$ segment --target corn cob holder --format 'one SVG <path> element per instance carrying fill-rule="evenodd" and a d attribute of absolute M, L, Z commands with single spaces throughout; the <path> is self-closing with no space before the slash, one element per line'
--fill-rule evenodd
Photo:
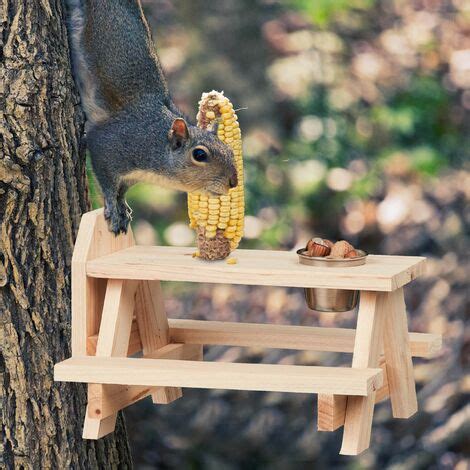
<path fill-rule="evenodd" d="M 213 91 L 203 94 L 199 104 L 199 111 L 197 117 L 198 126 L 204 129 L 217 129 L 217 134 L 220 140 L 230 146 L 234 152 L 238 181 L 238 185 L 234 188 L 230 189 L 228 195 L 212 196 L 198 192 L 188 193 L 188 210 L 190 222 L 190 227 L 196 230 L 198 251 L 197 256 L 206 260 L 218 260 L 226 258 L 231 252 L 236 249 L 243 235 L 244 219 L 244 185 L 241 134 L 237 116 L 230 101 L 220 92 Z"/>

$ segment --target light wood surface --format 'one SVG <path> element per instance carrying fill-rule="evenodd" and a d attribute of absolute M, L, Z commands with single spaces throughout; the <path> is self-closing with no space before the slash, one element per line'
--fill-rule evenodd
<path fill-rule="evenodd" d="M 152 386 L 173 386 L 197 388 L 269 391 L 312 393 L 327 393 L 365 396 L 382 385 L 383 375 L 380 368 L 364 369 L 263 364 L 212 362 L 200 362 L 181 360 L 172 360 L 127 358 L 75 357 L 55 365 L 54 374 L 55 380 L 78 382 L 131 385 Z"/>
<path fill-rule="evenodd" d="M 55 380 L 88 382 L 88 401 L 83 437 L 97 439 L 113 431 L 117 411 L 150 395 L 155 403 L 168 403 L 182 396 L 180 387 L 310 393 L 318 393 L 318 429 L 331 431 L 345 425 L 341 454 L 357 455 L 369 446 L 374 404 L 390 397 L 394 417 L 407 418 L 416 412 L 417 403 L 411 356 L 431 357 L 441 348 L 441 338 L 437 335 L 408 332 L 402 287 L 425 272 L 425 257 L 369 256 L 364 266 L 345 268 L 325 268 L 300 265 L 295 252 L 256 250 L 238 250 L 232 254 L 238 263 L 229 265 L 224 261 L 208 262 L 193 258 L 194 248 L 135 246 L 132 232 L 116 237 L 110 233 L 101 209 L 85 214 L 82 219 L 72 261 L 72 358 L 55 365 Z M 166 319 L 160 282 L 164 280 L 270 286 L 355 289 L 362 291 L 356 331 L 351 329 Z M 202 362 L 203 345 L 225 345 L 353 353 L 352 367 L 327 367 L 216 362 Z M 136 358 L 125 357 L 141 351 L 144 357 Z"/>
<path fill-rule="evenodd" d="M 169 329 L 167 317 L 165 312 L 162 289 L 159 281 L 140 281 L 137 294 L 135 314 L 138 325 L 138 329 L 143 349 L 144 356 L 150 355 L 169 343 Z M 152 392 L 152 399 L 155 404 L 167 404 L 183 396 L 180 388 L 170 387 L 157 387 Z"/>
<path fill-rule="evenodd" d="M 125 235 L 117 237 L 110 233 L 103 215 L 103 209 L 99 209 L 83 215 L 75 244 L 72 260 L 72 355 L 83 355 L 89 354 L 88 344 L 88 338 L 98 332 L 107 283 L 105 279 L 96 279 L 86 276 L 86 263 L 94 258 L 127 248 L 134 245 L 133 235 L 131 230 Z M 105 419 L 91 419 L 86 411 L 83 434 L 92 438 L 100 438 L 114 430 L 115 422 L 115 416 L 111 416 Z M 90 386 L 97 392 L 102 392 L 102 385 Z"/>
<path fill-rule="evenodd" d="M 376 391 L 375 399 L 375 403 L 378 403 L 383 401 L 389 398 L 390 397 L 388 379 L 387 371 L 386 366 L 385 357 L 381 356 L 379 361 L 379 365 L 383 372 L 383 383 L 381 387 Z"/>
<path fill-rule="evenodd" d="M 116 413 L 126 407 L 154 393 L 158 387 L 142 386 L 106 385 L 104 389 L 100 388 L 96 390 L 96 384 L 90 384 L 91 389 L 88 396 L 88 415 L 92 418 L 106 418 Z M 168 359 L 201 360 L 202 356 L 202 346 L 198 345 L 168 344 L 143 359 L 151 358 Z"/>
<path fill-rule="evenodd" d="M 347 397 L 342 395 L 332 395 L 318 394 L 318 417 L 317 421 L 318 431 L 334 431 L 344 425 L 347 399 Z M 389 392 L 386 368 L 385 359 L 382 355 L 379 364 L 383 372 L 383 385 L 375 392 L 375 403 L 378 403 L 389 398 Z"/>
<path fill-rule="evenodd" d="M 178 319 L 169 319 L 171 342 L 211 345 L 226 345 L 246 347 L 260 347 L 286 349 L 352 353 L 354 349 L 355 329 L 283 325 L 194 320 Z M 440 335 L 423 333 L 409 333 L 409 337 L 412 355 L 418 357 L 432 357 L 441 347 L 442 339 Z"/>
<path fill-rule="evenodd" d="M 125 280 L 108 280 L 104 301 L 95 357 L 125 356 L 127 353 L 135 303 L 135 294 L 138 282 Z M 102 409 L 105 405 L 107 398 L 117 394 L 117 388 L 113 387 L 108 390 L 109 386 L 97 381 L 88 385 L 88 402 L 83 431 L 83 439 L 98 439 L 114 430 L 117 414 L 115 413 L 105 417 L 96 418 L 91 415 L 90 400 L 100 401 Z"/>
<path fill-rule="evenodd" d="M 344 425 L 347 396 L 341 395 L 336 395 L 318 394 L 317 427 L 318 431 L 327 431 L 329 432 L 334 431 Z"/>
<path fill-rule="evenodd" d="M 404 299 L 403 289 L 399 289 L 386 296 L 388 304 L 388 314 L 385 318 L 385 326 L 383 339 L 389 391 L 392 405 L 393 416 L 396 418 L 408 418 L 417 412 L 418 407 L 417 400 L 411 355 L 411 350 L 409 342 L 406 311 Z"/>
<path fill-rule="evenodd" d="M 131 356 L 143 350 L 138 327 L 137 321 L 135 320 L 132 322 L 130 338 L 128 347 L 127 356 Z M 87 347 L 88 355 L 95 356 L 98 338 L 97 334 L 90 336 L 87 340 Z"/>
<path fill-rule="evenodd" d="M 99 439 L 113 432 L 115 428 L 116 418 L 114 415 L 108 417 L 104 419 L 93 419 L 88 416 L 88 405 L 87 410 L 84 422 L 83 431 L 83 439 Z M 91 436 L 93 437 L 86 437 Z"/>
<path fill-rule="evenodd" d="M 365 265 L 346 268 L 339 267 L 327 268 L 306 266 L 298 263 L 298 257 L 295 252 L 261 250 L 236 250 L 232 255 L 238 263 L 229 265 L 224 260 L 208 262 L 192 257 L 195 248 L 136 246 L 128 249 L 92 260 L 87 263 L 88 276 L 100 278 L 119 278 L 153 280 L 165 280 L 271 286 L 314 287 L 353 289 L 375 291 L 391 291 L 406 284 L 424 272 L 425 258 L 417 257 L 383 256 L 370 255 Z"/>
<path fill-rule="evenodd" d="M 126 356 L 128 347 L 133 317 L 135 302 L 135 295 L 138 281 L 118 280 L 110 279 L 108 283 L 103 309 L 99 334 L 97 343 L 96 356 Z"/>
<path fill-rule="evenodd" d="M 128 248 L 134 245 L 133 235 L 131 229 L 127 234 L 116 237 L 108 230 L 106 222 L 103 216 L 103 208 L 83 214 L 75 245 L 72 260 L 72 355 L 87 355 L 87 337 L 97 334 L 98 330 L 106 285 L 106 281 L 87 277 L 86 270 L 86 262 L 108 254 Z"/>
<path fill-rule="evenodd" d="M 178 319 L 168 319 L 170 330 L 171 341 L 191 344 L 212 345 L 225 345 L 245 347 L 255 347 L 352 353 L 354 348 L 355 329 L 265 324 Z M 435 334 L 410 332 L 409 339 L 412 357 L 432 358 L 442 348 L 442 335 Z M 139 334 L 137 323 L 133 322 L 129 347 L 127 355 L 132 355 L 142 350 L 142 346 Z M 89 350 L 92 356 L 96 350 L 97 334 L 88 338 Z"/>
<path fill-rule="evenodd" d="M 352 365 L 352 370 L 367 368 L 375 368 L 379 366 L 379 360 L 382 342 L 383 318 L 388 312 L 384 308 L 383 298 L 388 294 L 366 292 L 361 294 L 360 304 L 358 314 L 355 342 Z M 369 447 L 375 398 L 375 391 L 380 387 L 376 387 L 367 397 L 348 396 L 346 408 L 343 439 L 340 453 L 344 455 L 357 455 Z"/>

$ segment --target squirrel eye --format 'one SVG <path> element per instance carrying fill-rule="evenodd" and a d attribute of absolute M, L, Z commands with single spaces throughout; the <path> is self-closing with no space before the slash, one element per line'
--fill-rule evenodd
<path fill-rule="evenodd" d="M 199 163 L 203 163 L 207 162 L 208 158 L 207 152 L 204 149 L 200 148 L 194 148 L 192 152 L 192 156 L 195 162 Z"/>

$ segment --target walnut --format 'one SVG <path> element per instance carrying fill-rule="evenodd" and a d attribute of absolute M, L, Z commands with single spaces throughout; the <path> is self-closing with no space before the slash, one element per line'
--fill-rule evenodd
<path fill-rule="evenodd" d="M 308 256 L 315 257 L 325 257 L 330 253 L 332 244 L 329 240 L 325 240 L 321 238 L 312 238 L 307 244 L 307 248 L 306 248 Z"/>

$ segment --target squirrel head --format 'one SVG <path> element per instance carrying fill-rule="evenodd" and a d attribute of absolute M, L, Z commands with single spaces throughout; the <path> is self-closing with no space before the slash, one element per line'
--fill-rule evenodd
<path fill-rule="evenodd" d="M 202 129 L 195 126 L 188 126 L 185 120 L 177 117 L 173 122 L 168 137 L 172 159 L 175 164 L 173 176 L 186 192 L 201 191 L 216 195 L 226 194 L 230 188 L 236 187 L 238 183 L 237 174 L 233 152 L 231 148 L 219 140 L 217 132 Z"/>

